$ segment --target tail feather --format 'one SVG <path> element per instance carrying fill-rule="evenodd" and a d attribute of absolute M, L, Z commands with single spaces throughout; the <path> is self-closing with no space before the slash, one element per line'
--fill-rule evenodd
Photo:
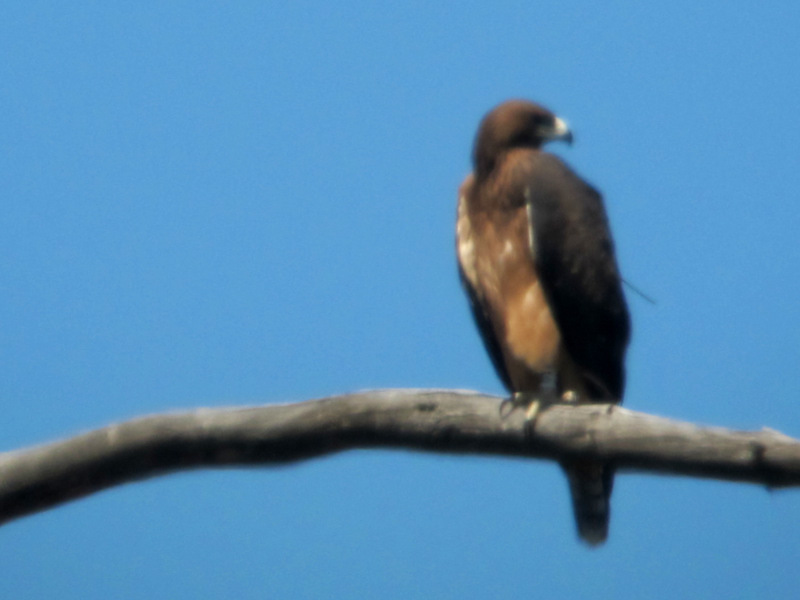
<path fill-rule="evenodd" d="M 585 460 L 565 462 L 563 466 L 569 482 L 575 519 L 579 536 L 588 544 L 594 546 L 602 544 L 607 539 L 610 514 L 610 498 L 613 485 L 614 469 L 610 466 L 600 462 Z"/>

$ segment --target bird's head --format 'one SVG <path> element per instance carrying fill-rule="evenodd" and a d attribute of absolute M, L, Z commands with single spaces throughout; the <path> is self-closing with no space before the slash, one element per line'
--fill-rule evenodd
<path fill-rule="evenodd" d="M 491 171 L 498 158 L 504 153 L 516 148 L 526 148 L 537 149 L 550 140 L 562 140 L 571 144 L 573 137 L 567 123 L 545 108 L 527 100 L 510 100 L 499 105 L 490 111 L 483 119 L 478 130 L 473 151 L 473 163 L 478 175 L 486 175 Z"/>

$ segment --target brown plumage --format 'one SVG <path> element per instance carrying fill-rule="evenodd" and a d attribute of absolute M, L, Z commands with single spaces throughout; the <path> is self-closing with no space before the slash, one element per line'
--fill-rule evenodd
<path fill-rule="evenodd" d="M 503 103 L 487 114 L 479 126 L 473 153 L 473 171 L 460 186 L 458 207 L 457 248 L 460 274 L 481 334 L 498 375 L 510 392 L 530 398 L 576 397 L 581 401 L 621 402 L 624 390 L 624 357 L 629 337 L 630 323 L 605 210 L 600 195 L 556 157 L 539 149 L 544 142 L 555 139 L 572 140 L 566 124 L 546 109 L 521 99 Z M 569 480 L 579 535 L 590 544 L 600 544 L 607 536 L 613 467 L 593 461 L 572 461 L 563 465 Z"/>

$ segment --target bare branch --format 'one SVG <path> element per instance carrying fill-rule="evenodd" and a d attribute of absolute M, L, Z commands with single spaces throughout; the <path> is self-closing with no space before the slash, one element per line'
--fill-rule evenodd
<path fill-rule="evenodd" d="M 800 441 L 771 430 L 745 432 L 699 426 L 602 404 L 582 405 L 554 405 L 538 414 L 534 433 L 529 431 L 522 410 L 513 410 L 498 397 L 449 390 L 379 390 L 291 404 L 219 409 L 200 409 L 185 413 L 154 415 L 112 425 L 68 439 L 33 448 L 0 454 L 0 524 L 121 483 L 190 468 L 281 464 L 354 448 L 400 448 L 438 452 L 508 455 L 559 460 L 577 456 L 590 456 L 610 461 L 623 471 L 643 471 L 757 483 L 773 487 L 800 485 Z"/>

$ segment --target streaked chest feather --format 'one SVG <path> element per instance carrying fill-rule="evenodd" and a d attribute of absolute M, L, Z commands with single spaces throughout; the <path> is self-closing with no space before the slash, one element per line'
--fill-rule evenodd
<path fill-rule="evenodd" d="M 467 209 L 467 201 L 463 194 L 459 196 L 456 232 L 457 238 L 457 249 L 458 259 L 465 276 L 469 282 L 473 287 L 477 287 L 478 283 L 478 278 L 476 266 L 475 246 L 474 233 Z"/>
<path fill-rule="evenodd" d="M 551 371 L 556 368 L 561 338 L 536 272 L 533 255 L 527 208 L 522 207 L 499 214 L 481 213 L 475 214 L 469 210 L 466 197 L 459 200 L 457 232 L 459 261 L 466 278 L 475 290 L 492 322 L 495 334 L 502 341 L 507 361 L 519 363 L 510 369 L 513 379 L 515 371 L 528 369 L 540 373 Z"/>

